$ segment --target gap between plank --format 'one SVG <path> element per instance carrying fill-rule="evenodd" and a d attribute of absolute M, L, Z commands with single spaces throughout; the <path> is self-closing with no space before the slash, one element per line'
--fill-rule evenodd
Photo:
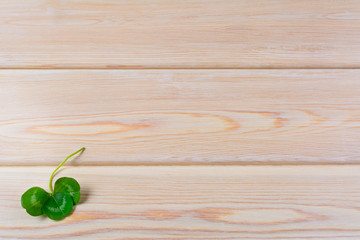
<path fill-rule="evenodd" d="M 173 167 L 180 166 L 178 167 L 184 166 L 184 167 L 188 166 L 190 167 L 194 166 L 199 167 L 222 166 L 226 167 L 227 166 L 360 166 L 360 162 L 335 163 L 327 162 L 322 163 L 318 162 L 313 162 L 309 163 L 305 162 L 283 163 L 270 163 L 272 162 L 264 163 L 252 163 L 248 162 L 242 163 L 226 163 L 220 162 L 222 163 L 201 164 L 197 163 L 191 164 L 193 163 L 158 163 L 160 164 L 152 163 L 139 163 L 109 164 L 66 164 L 66 166 L 77 167 L 112 167 L 110 166 L 117 167 L 131 167 L 135 166 L 144 167 L 162 167 L 160 166 L 168 167 L 175 166 Z M 0 167 L 34 167 L 38 166 L 49 167 L 56 167 L 58 164 L 18 164 L 10 165 L 1 164 Z"/>
<path fill-rule="evenodd" d="M 313 67 L 252 67 L 243 67 L 245 68 L 239 67 L 200 67 L 202 68 L 196 67 L 193 68 L 189 67 L 148 67 L 138 68 L 134 67 L 124 68 L 118 68 L 96 67 L 58 67 L 54 68 L 30 67 L 26 68 L 14 67 L 15 68 L 10 67 L 4 68 L 0 67 L 0 70 L 360 70 L 360 66 L 358 67 L 324 67 L 320 68 L 316 67 L 312 68 Z"/>

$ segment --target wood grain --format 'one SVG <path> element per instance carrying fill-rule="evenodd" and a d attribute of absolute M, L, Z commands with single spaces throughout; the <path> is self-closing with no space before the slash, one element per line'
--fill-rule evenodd
<path fill-rule="evenodd" d="M 2 105 L 0 112 L 0 164 L 5 165 L 54 165 L 71 152 L 83 146 L 88 148 L 83 157 L 72 163 L 83 165 L 152 164 L 242 164 L 359 163 L 360 155 L 360 91 L 360 70 L 1 70 L 0 75 L 0 101 Z"/>
<path fill-rule="evenodd" d="M 64 220 L 59 222 L 40 217 L 35 218 L 28 215 L 20 205 L 21 194 L 32 186 L 46 187 L 48 178 L 53 168 L 45 167 L 0 167 L 0 234 L 0 239 L 159 239 L 359 239 L 360 235 L 360 184 L 359 166 L 238 166 L 136 167 L 73 167 L 63 169 L 56 177 L 69 176 L 76 178 L 81 184 L 83 197 L 73 214 Z"/>
<path fill-rule="evenodd" d="M 320 0 L 316 1 L 306 0 L 258 0 L 254 1 L 242 0 L 178 0 L 172 1 L 108 0 L 104 1 L 92 0 L 79 1 L 49 0 L 2 0 L 0 7 L 0 68 L 7 68 L 360 68 L 360 3 L 356 0 Z"/>
<path fill-rule="evenodd" d="M 0 7 L 0 239 L 115 239 L 130 240 L 161 239 L 165 240 L 188 239 L 301 240 L 356 240 L 360 239 L 360 126 L 360 70 L 360 2 L 355 0 L 254 0 L 118 0 L 83 0 L 79 1 L 51 0 L 3 0 Z M 76 178 L 81 184 L 82 199 L 73 214 L 57 223 L 44 217 L 30 217 L 20 205 L 21 193 L 34 186 L 47 187 L 51 172 L 67 155 L 84 146 L 86 151 L 69 161 L 56 177 L 68 176 Z"/>

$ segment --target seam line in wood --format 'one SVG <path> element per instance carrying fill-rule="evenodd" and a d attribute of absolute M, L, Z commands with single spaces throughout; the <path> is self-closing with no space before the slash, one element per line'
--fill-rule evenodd
<path fill-rule="evenodd" d="M 171 163 L 167 164 L 166 163 L 158 164 L 139 163 L 129 164 L 130 163 L 124 164 L 97 164 L 99 165 L 93 164 L 68 164 L 67 167 L 112 167 L 110 166 L 117 167 L 129 167 L 136 166 L 143 167 L 172 166 L 176 167 L 177 166 L 182 166 L 186 167 L 187 166 L 192 167 L 196 166 L 200 167 L 219 166 L 276 166 L 349 166 L 360 166 L 360 163 L 332 163 L 305 163 L 299 162 L 301 163 L 263 163 L 265 164 L 259 163 L 227 163 L 199 164 L 183 163 L 175 164 Z M 0 165 L 0 167 L 34 167 L 38 166 L 49 167 L 55 167 L 58 165 L 36 164 L 17 164 L 15 165 Z"/>
<path fill-rule="evenodd" d="M 95 67 L 67 67 L 47 68 L 43 68 L 39 67 L 39 68 L 34 67 L 24 68 L 4 68 L 0 67 L 0 70 L 360 70 L 360 66 L 358 67 L 324 67 L 320 68 L 302 67 L 273 67 L 275 68 L 267 67 L 261 67 L 257 68 L 257 67 L 252 68 L 246 67 L 247 68 L 237 67 L 238 68 L 230 67 L 204 67 L 200 68 L 182 67 L 154 67 L 138 68 L 134 67 L 124 68 L 117 68 Z"/>

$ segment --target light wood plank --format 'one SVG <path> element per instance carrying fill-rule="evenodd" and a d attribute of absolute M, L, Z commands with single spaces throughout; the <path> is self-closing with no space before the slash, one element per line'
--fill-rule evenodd
<path fill-rule="evenodd" d="M 359 163 L 360 155 L 360 91 L 360 70 L 140 70 L 2 70 L 0 74 L 0 164 L 5 165 L 35 165 L 39 164 L 54 165 L 71 152 L 83 146 L 88 148 L 74 164 L 88 165 L 145 164 L 232 164 L 245 163 L 249 164 L 312 163 Z"/>
<path fill-rule="evenodd" d="M 0 239 L 7 239 L 143 239 L 328 239 L 360 239 L 360 184 L 360 166 L 248 166 L 158 167 L 133 167 L 80 167 L 66 168 L 59 173 L 57 177 L 68 176 L 76 178 L 81 184 L 84 196 L 74 213 L 63 221 L 56 222 L 40 217 L 35 218 L 28 215 L 20 205 L 20 195 L 33 185 L 47 187 L 47 181 L 53 168 L 45 167 L 0 167 Z"/>
<path fill-rule="evenodd" d="M 356 0 L 322 0 L 315 1 L 309 0 L 258 0 L 254 1 L 244 0 L 190 0 L 186 1 L 180 0 L 169 1 L 109 0 L 104 1 L 94 0 L 77 1 L 51 0 L 2 0 L 0 7 L 0 67 L 5 68 L 189 68 L 344 68 L 360 68 L 360 3 Z"/>

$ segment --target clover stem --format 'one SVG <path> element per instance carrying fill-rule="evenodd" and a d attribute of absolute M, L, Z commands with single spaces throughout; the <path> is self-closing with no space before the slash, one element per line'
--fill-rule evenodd
<path fill-rule="evenodd" d="M 49 182 L 49 189 L 51 194 L 53 194 L 52 181 L 53 178 L 57 170 L 70 158 L 80 152 L 86 149 L 84 148 L 86 147 L 82 147 L 82 148 L 75 152 L 71 154 L 64 160 L 63 160 L 53 172 L 51 175 Z"/>

